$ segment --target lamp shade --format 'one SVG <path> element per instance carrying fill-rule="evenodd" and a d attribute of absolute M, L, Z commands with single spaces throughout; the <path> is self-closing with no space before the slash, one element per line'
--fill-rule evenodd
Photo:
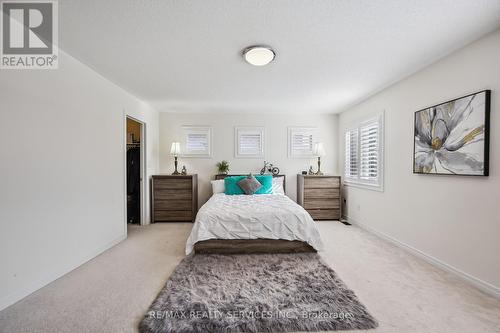
<path fill-rule="evenodd" d="M 172 142 L 170 153 L 172 155 L 176 156 L 180 154 L 180 143 L 178 142 Z"/>
<path fill-rule="evenodd" d="M 313 154 L 316 156 L 321 157 L 326 156 L 326 151 L 325 151 L 323 143 L 316 143 L 314 147 Z"/>

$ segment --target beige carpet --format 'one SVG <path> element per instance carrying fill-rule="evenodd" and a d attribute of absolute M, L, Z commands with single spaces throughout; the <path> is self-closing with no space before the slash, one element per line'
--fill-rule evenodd
<path fill-rule="evenodd" d="M 192 224 L 156 224 L 151 226 L 130 228 L 128 239 L 89 262 L 10 307 L 0 312 L 0 332 L 48 332 L 52 333 L 63 332 L 73 333 L 86 332 L 136 332 L 139 321 L 175 267 L 184 255 L 184 245 Z M 379 328 L 370 332 L 440 332 L 469 332 L 473 333 L 500 332 L 500 301 L 488 296 L 450 275 L 354 226 L 345 226 L 337 222 L 319 222 L 319 226 L 327 249 L 321 254 L 325 260 L 357 295 L 380 324 Z"/>

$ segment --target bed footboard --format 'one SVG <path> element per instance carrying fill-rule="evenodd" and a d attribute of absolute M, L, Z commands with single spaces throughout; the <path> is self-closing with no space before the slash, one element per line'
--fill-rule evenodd
<path fill-rule="evenodd" d="M 261 239 L 212 239 L 198 242 L 194 246 L 194 250 L 195 254 L 248 254 L 271 253 L 288 253 L 311 252 L 317 252 L 315 249 L 305 242 L 295 240 L 291 241 L 287 240 Z"/>

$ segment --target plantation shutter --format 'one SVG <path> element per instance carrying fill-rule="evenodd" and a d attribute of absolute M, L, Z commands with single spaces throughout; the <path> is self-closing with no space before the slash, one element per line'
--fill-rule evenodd
<path fill-rule="evenodd" d="M 383 191 L 383 180 L 384 176 L 383 163 L 383 151 L 384 113 L 382 112 L 364 121 L 358 122 L 356 126 L 345 132 L 345 163 L 344 168 L 345 184 L 361 187 L 379 190 Z"/>
<path fill-rule="evenodd" d="M 377 181 L 379 172 L 379 122 L 375 121 L 364 125 L 360 127 L 360 136 L 359 140 L 360 150 L 360 173 L 359 177 L 364 180 Z"/>
<path fill-rule="evenodd" d="M 345 143 L 345 176 L 348 178 L 357 178 L 359 170 L 358 163 L 358 129 L 354 129 L 346 132 Z"/>
<path fill-rule="evenodd" d="M 240 154 L 245 155 L 255 155 L 259 154 L 262 148 L 261 145 L 261 137 L 260 133 L 242 133 L 240 136 L 239 146 L 240 152 Z"/>
<path fill-rule="evenodd" d="M 263 157 L 264 147 L 264 137 L 263 139 L 264 134 L 263 129 L 259 128 L 236 128 L 236 157 Z"/>
<path fill-rule="evenodd" d="M 310 158 L 314 157 L 314 147 L 318 140 L 318 129 L 315 127 L 288 127 L 288 156 L 291 158 Z"/>
<path fill-rule="evenodd" d="M 188 152 L 194 154 L 204 153 L 207 151 L 208 147 L 208 138 L 206 133 L 189 133 L 187 134 L 186 147 Z"/>
<path fill-rule="evenodd" d="M 311 155 L 313 154 L 314 140 L 314 135 L 311 133 L 294 133 L 291 138 L 292 142 L 291 141 L 292 156 L 298 156 Z"/>
<path fill-rule="evenodd" d="M 185 150 L 183 156 L 190 157 L 209 157 L 211 154 L 211 128 L 207 127 L 184 126 L 183 128 L 185 137 Z"/>

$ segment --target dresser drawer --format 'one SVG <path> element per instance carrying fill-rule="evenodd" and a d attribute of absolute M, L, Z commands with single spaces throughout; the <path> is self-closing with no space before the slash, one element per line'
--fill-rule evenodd
<path fill-rule="evenodd" d="M 192 192 L 189 188 L 189 190 L 175 189 L 156 189 L 155 187 L 154 198 L 156 200 L 169 200 L 173 199 L 178 200 L 191 200 L 192 196 Z"/>
<path fill-rule="evenodd" d="M 193 221 L 192 210 L 186 211 L 162 210 L 159 210 L 155 209 L 154 214 L 154 218 L 156 222 L 162 222 L 166 221 L 173 222 L 177 221 L 181 222 L 188 221 Z"/>
<path fill-rule="evenodd" d="M 168 178 L 166 179 L 155 179 L 153 184 L 155 191 L 163 190 L 167 189 L 178 190 L 180 189 L 191 190 L 192 186 L 192 180 L 190 179 L 182 179 Z"/>
<path fill-rule="evenodd" d="M 192 209 L 192 201 L 190 200 L 156 200 L 156 198 L 155 197 L 154 205 L 155 209 L 162 210 L 187 210 L 191 211 Z"/>
<path fill-rule="evenodd" d="M 336 177 L 317 177 L 319 178 L 311 177 L 305 177 L 304 180 L 304 187 L 305 189 L 310 188 L 339 188 L 340 186 L 340 179 Z"/>
<path fill-rule="evenodd" d="M 306 210 L 309 209 L 339 209 L 340 207 L 340 200 L 338 199 L 317 199 L 305 198 L 304 201 L 304 207 Z"/>
<path fill-rule="evenodd" d="M 307 210 L 314 220 L 339 220 L 340 218 L 340 209 L 309 209 Z"/>
<path fill-rule="evenodd" d="M 304 189 L 304 197 L 309 199 L 314 198 L 340 198 L 340 189 L 338 188 L 308 188 Z"/>

